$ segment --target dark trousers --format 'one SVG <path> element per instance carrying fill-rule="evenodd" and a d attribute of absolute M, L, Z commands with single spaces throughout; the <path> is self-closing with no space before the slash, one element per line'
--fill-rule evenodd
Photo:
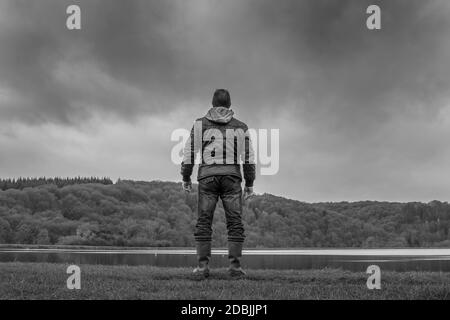
<path fill-rule="evenodd" d="M 219 196 L 221 198 L 225 212 L 226 218 L 226 222 L 228 233 L 228 242 L 243 242 L 245 237 L 244 232 L 244 228 L 242 222 L 242 195 L 241 178 L 233 176 L 210 176 L 199 181 L 198 204 L 198 218 L 194 235 L 197 242 L 211 241 L 212 237 L 212 226 L 213 216 Z"/>

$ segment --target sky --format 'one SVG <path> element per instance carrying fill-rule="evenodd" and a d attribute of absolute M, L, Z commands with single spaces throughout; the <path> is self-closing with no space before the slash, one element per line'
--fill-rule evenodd
<path fill-rule="evenodd" d="M 0 177 L 39 176 L 106 176 L 117 179 L 180 181 L 180 167 L 171 162 L 171 151 L 175 144 L 170 138 L 173 131 L 180 128 L 190 129 L 195 119 L 204 115 L 210 107 L 215 88 L 226 88 L 231 92 L 232 107 L 236 117 L 255 129 L 279 129 L 279 172 L 274 175 L 256 177 L 255 190 L 309 202 L 370 200 L 413 201 L 450 200 L 450 9 L 449 0 L 280 0 L 82 0 L 0 0 Z M 366 8 L 373 3 L 381 7 L 381 30 L 368 30 Z M 66 8 L 74 3 L 81 7 L 81 30 L 68 30 Z"/>

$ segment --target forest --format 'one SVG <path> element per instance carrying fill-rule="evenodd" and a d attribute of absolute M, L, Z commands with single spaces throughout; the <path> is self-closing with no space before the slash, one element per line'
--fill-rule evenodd
<path fill-rule="evenodd" d="M 157 181 L 141 181 L 119 180 L 114 184 L 109 178 L 68 178 L 47 178 L 11 180 L 0 180 L 0 244 L 39 244 L 153 247 L 194 247 L 193 232 L 197 214 L 197 185 L 191 194 L 183 193 L 180 183 Z M 307 203 L 267 194 L 256 196 L 245 203 L 243 217 L 246 233 L 246 246 L 251 248 L 350 247 L 356 248 L 409 247 L 450 247 L 450 206 L 447 202 L 433 201 L 428 203 L 412 202 L 408 203 L 378 202 L 374 201 Z M 213 246 L 226 247 L 226 223 L 223 208 L 220 201 L 214 216 Z"/>

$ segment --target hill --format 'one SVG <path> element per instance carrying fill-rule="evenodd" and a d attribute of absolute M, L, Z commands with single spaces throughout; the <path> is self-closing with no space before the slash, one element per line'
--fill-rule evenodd
<path fill-rule="evenodd" d="M 184 194 L 179 183 L 156 181 L 147 182 L 122 180 L 115 183 L 98 183 L 94 178 L 91 183 L 81 179 L 76 183 L 56 183 L 31 184 L 34 186 L 0 190 L 0 243 L 83 245 L 145 246 L 194 246 L 194 240 L 192 234 L 195 223 L 197 190 L 195 185 L 193 194 Z M 245 204 L 243 217 L 247 234 L 246 247 L 413 247 L 450 246 L 450 205 L 446 202 L 435 201 L 428 203 L 400 203 L 365 201 L 360 202 L 318 203 L 307 203 L 263 193 Z M 222 204 L 216 210 L 214 221 L 214 246 L 226 246 L 226 224 Z"/>

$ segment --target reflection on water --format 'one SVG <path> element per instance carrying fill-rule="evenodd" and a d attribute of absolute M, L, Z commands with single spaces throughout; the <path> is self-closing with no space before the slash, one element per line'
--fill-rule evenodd
<path fill-rule="evenodd" d="M 390 252 L 363 250 L 329 250 L 298 251 L 280 250 L 248 251 L 243 258 L 243 263 L 246 268 L 257 269 L 308 269 L 339 268 L 355 271 L 365 271 L 367 267 L 372 264 L 378 265 L 384 270 L 408 271 L 412 270 L 443 271 L 450 271 L 450 256 L 445 248 L 442 252 L 430 251 L 419 249 L 421 252 L 408 251 Z M 126 250 L 112 251 L 63 250 L 54 249 L 50 250 L 0 250 L 0 262 L 9 262 L 13 261 L 79 264 L 124 265 L 148 265 L 168 267 L 188 267 L 196 265 L 196 257 L 193 250 L 134 250 L 127 252 Z M 213 267 L 226 267 L 228 263 L 227 255 L 225 250 L 214 250 L 211 263 Z"/>

